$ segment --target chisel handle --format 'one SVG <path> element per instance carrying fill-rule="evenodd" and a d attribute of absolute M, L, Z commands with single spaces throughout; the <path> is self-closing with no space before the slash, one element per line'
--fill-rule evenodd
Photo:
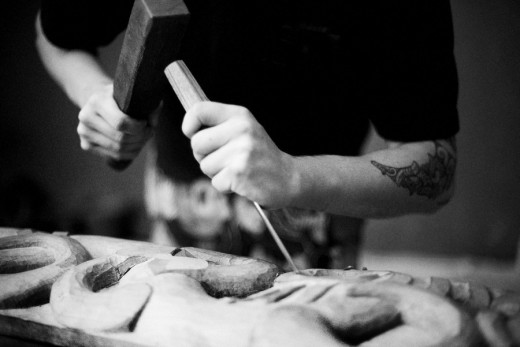
<path fill-rule="evenodd" d="M 165 70 L 165 74 L 172 87 L 183 107 L 187 112 L 195 103 L 209 100 L 200 86 L 191 73 L 187 66 L 182 60 L 178 60 L 167 66 Z"/>
<path fill-rule="evenodd" d="M 179 100 L 186 111 L 190 109 L 195 103 L 209 100 L 183 61 L 179 60 L 169 64 L 165 70 L 166 76 Z M 296 273 L 300 273 L 289 253 L 270 222 L 258 203 L 253 201 L 253 204 L 257 210 L 271 235 L 285 258 Z"/>

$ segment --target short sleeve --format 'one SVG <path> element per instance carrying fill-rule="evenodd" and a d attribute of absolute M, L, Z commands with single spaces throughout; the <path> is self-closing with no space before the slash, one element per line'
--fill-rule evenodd
<path fill-rule="evenodd" d="M 40 14 L 42 29 L 45 35 L 50 42 L 59 47 L 67 49 L 80 49 L 90 51 L 95 51 L 98 47 L 107 45 L 114 40 L 116 36 L 126 28 L 133 3 L 133 1 L 123 0 L 112 0 L 108 1 L 94 0 L 76 0 L 72 1 L 62 0 L 42 0 L 41 5 Z"/>
<path fill-rule="evenodd" d="M 370 118 L 378 133 L 385 139 L 405 142 L 426 140 L 451 137 L 459 131 L 458 113 L 457 109 L 458 83 L 453 47 L 454 43 L 452 21 L 450 5 L 448 0 L 408 0 L 386 2 L 388 7 L 384 8 L 379 19 L 377 39 L 380 43 L 375 51 L 373 89 L 372 97 L 376 98 L 370 111 Z"/>

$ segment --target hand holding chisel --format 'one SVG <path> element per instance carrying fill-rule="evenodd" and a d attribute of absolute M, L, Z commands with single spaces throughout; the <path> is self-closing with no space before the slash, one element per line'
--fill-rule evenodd
<path fill-rule="evenodd" d="M 200 163 L 202 171 L 211 178 L 214 186 L 221 192 L 234 192 L 247 197 L 256 196 L 261 197 L 266 195 L 275 197 L 274 204 L 283 204 L 283 199 L 288 197 L 283 192 L 292 180 L 291 171 L 284 160 L 287 155 L 279 150 L 255 119 L 247 110 L 238 106 L 219 104 L 206 105 L 198 104 L 196 111 L 192 108 L 195 104 L 208 99 L 186 66 L 181 60 L 169 65 L 165 71 L 167 77 L 174 90 L 187 113 L 183 123 L 183 131 L 191 140 L 195 158 Z M 269 172 L 276 179 L 271 179 L 260 187 L 235 180 L 233 175 L 239 172 L 238 177 L 245 172 L 254 175 L 262 175 L 262 170 Z M 257 202 L 253 202 L 255 206 L 283 254 L 293 269 L 298 271 L 289 254 Z M 256 153 L 254 146 L 268 146 L 267 150 L 261 152 L 272 156 L 258 161 L 261 165 L 253 166 L 255 169 L 239 167 L 244 165 L 243 157 Z M 256 142 L 252 140 L 248 131 L 254 132 L 262 141 Z M 246 154 L 239 149 L 244 145 L 254 147 Z M 248 122 L 254 125 L 248 128 Z M 241 130 L 245 133 L 242 137 Z"/>

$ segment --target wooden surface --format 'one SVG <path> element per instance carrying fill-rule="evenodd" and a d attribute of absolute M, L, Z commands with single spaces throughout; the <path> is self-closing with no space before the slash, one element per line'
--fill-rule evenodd
<path fill-rule="evenodd" d="M 469 283 L 429 277 L 419 278 L 390 271 L 369 271 L 312 269 L 263 278 L 265 264 L 254 260 L 193 248 L 164 247 L 142 242 L 94 236 L 75 236 L 68 239 L 76 241 L 93 259 L 72 266 L 55 281 L 52 287 L 50 303 L 24 308 L 0 309 L 0 334 L 64 346 L 316 346 L 346 346 L 354 344 L 361 346 L 513 346 L 519 343 L 520 295 Z M 0 244 L 27 244 L 28 231 L 14 233 L 0 229 Z M 10 268 L 16 248 L 10 248 L 10 258 L 0 258 L 0 269 Z M 254 286 L 255 280 L 248 275 L 252 270 L 263 283 L 262 290 Z M 63 235 L 47 235 L 52 238 L 67 238 Z M 17 267 L 18 274 L 31 273 Z M 48 259 L 36 265 L 44 267 Z M 0 281 L 0 293 L 6 289 Z"/>
<path fill-rule="evenodd" d="M 162 97 L 162 90 L 167 85 L 163 73 L 164 68 L 174 59 L 180 49 L 183 36 L 188 23 L 189 11 L 182 0 L 135 0 L 119 58 L 114 81 L 114 98 L 121 110 L 133 118 L 141 120 L 146 120 L 150 113 L 157 108 Z M 110 165 L 116 169 L 123 169 L 130 165 L 130 161 L 111 161 Z"/>
<path fill-rule="evenodd" d="M 28 307 L 48 302 L 52 284 L 67 270 L 75 265 L 82 263 L 90 259 L 89 254 L 78 242 L 67 237 L 51 235 L 44 233 L 25 233 L 20 235 L 16 235 L 0 238 L 0 287 L 0 308 Z"/>
<path fill-rule="evenodd" d="M 186 111 L 197 102 L 205 101 L 209 100 L 200 86 L 183 61 L 175 61 L 166 67 L 164 72 L 166 76 L 183 107 Z"/>

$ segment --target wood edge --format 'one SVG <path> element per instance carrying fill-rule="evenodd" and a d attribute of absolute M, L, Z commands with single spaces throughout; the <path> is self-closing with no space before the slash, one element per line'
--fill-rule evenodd
<path fill-rule="evenodd" d="M 126 339 L 118 339 L 114 337 L 82 331 L 75 329 L 66 328 L 23 319 L 15 316 L 3 315 L 0 310 L 0 335 L 36 342 L 41 342 L 61 346 L 84 347 L 144 347 L 147 345 L 141 344 L 137 344 Z"/>

